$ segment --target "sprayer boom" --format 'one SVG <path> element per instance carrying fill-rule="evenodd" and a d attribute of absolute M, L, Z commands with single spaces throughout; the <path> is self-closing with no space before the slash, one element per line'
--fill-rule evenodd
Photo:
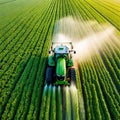
<path fill-rule="evenodd" d="M 73 49 L 73 47 L 72 42 L 52 42 L 52 45 L 50 46 L 59 46 L 57 45 L 61 46 L 59 45 L 64 46 L 62 45 L 69 47 L 69 49 Z"/>

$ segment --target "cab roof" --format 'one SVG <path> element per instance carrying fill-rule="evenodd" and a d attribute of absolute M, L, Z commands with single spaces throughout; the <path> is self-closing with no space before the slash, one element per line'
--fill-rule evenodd
<path fill-rule="evenodd" d="M 66 46 L 61 46 L 63 45 L 59 46 L 56 46 L 54 49 L 54 53 L 61 53 L 59 54 L 65 53 L 69 53 L 69 48 Z"/>

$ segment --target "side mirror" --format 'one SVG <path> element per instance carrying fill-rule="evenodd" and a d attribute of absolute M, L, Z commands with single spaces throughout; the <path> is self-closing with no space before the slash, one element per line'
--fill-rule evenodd
<path fill-rule="evenodd" d="M 74 54 L 76 54 L 76 51 L 74 51 Z"/>
<path fill-rule="evenodd" d="M 49 54 L 51 54 L 51 50 L 49 50 Z"/>

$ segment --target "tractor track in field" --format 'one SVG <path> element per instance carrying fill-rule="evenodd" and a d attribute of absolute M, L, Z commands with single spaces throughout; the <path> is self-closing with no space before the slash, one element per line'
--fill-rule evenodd
<path fill-rule="evenodd" d="M 65 91 L 63 87 L 62 89 L 62 97 L 63 95 L 62 102 L 62 116 L 63 120 L 67 119 L 65 117 L 65 105 L 66 107 L 65 98 Z"/>
<path fill-rule="evenodd" d="M 80 119 L 78 106 L 79 102 L 77 98 L 78 98 L 78 93 L 76 88 L 74 87 L 75 88 L 71 88 L 74 86 L 68 86 L 70 87 L 66 86 L 59 86 L 45 85 L 43 93 L 44 93 L 45 93 L 46 90 L 47 92 L 46 96 L 45 94 L 43 94 L 42 99 L 42 100 L 41 109 L 44 106 L 45 109 L 44 110 L 42 109 L 40 110 L 40 113 L 46 113 L 46 111 L 48 112 L 49 116 L 50 119 L 51 115 L 50 117 L 52 110 L 50 109 L 53 109 L 52 101 L 56 101 L 56 105 L 53 106 L 56 107 L 56 111 L 54 111 L 55 116 L 58 117 L 56 116 L 61 116 L 62 118 L 62 120 L 76 120 L 74 119 L 78 120 Z M 49 99 L 50 100 L 49 103 L 47 101 L 46 99 L 46 103 L 47 104 L 43 104 L 45 101 L 44 102 L 45 98 Z M 60 106 L 62 106 L 62 111 L 58 106 L 57 108 L 58 104 Z M 56 99 L 52 99 L 54 98 L 50 96 L 56 96 Z M 53 89 L 57 90 L 55 91 L 57 92 L 53 92 Z M 48 107 L 46 106 L 50 106 L 49 110 L 48 111 Z M 45 119 L 45 115 L 44 117 L 41 119 Z M 59 102 L 59 99 L 62 99 L 62 101 L 60 100 Z M 57 118 L 58 120 L 61 118 Z M 58 92 L 59 90 L 60 94 Z M 59 113 L 57 112 L 58 110 L 59 112 Z M 41 114 L 39 115 L 41 116 Z"/>
<path fill-rule="evenodd" d="M 40 120 L 44 120 L 45 118 L 46 117 L 42 114 L 48 113 L 48 118 L 50 118 L 51 120 L 51 114 L 53 117 L 52 119 L 55 120 L 55 117 L 58 120 L 78 120 L 82 119 L 83 120 L 85 119 L 85 115 L 84 106 L 83 97 L 81 93 L 82 92 L 80 84 L 76 84 L 76 87 L 72 82 L 70 86 L 62 86 L 48 85 L 46 84 L 43 89 L 43 92 L 40 110 Z M 80 81 L 79 73 L 77 67 L 76 70 L 76 82 Z M 47 105 L 48 107 L 49 105 L 49 111 L 48 109 Z M 56 97 L 53 97 L 54 96 Z"/>

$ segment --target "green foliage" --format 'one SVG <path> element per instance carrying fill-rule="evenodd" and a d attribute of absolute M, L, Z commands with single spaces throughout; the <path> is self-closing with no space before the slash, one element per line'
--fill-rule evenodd
<path fill-rule="evenodd" d="M 68 16 L 73 16 L 77 19 L 83 20 L 83 25 L 87 25 L 86 20 L 96 20 L 99 24 L 108 22 L 115 26 L 120 31 L 120 16 L 119 14 L 120 6 L 117 1 L 103 0 L 89 0 L 85 1 L 81 0 L 29 0 L 29 2 L 26 0 L 20 0 L 12 1 L 7 4 L 8 0 L 0 0 L 0 12 L 1 10 L 0 19 L 0 119 L 5 120 L 11 120 L 15 119 L 30 120 L 30 119 L 37 120 L 48 120 L 48 119 L 52 120 L 73 119 L 77 120 L 82 119 L 90 119 L 94 120 L 99 119 L 108 120 L 113 119 L 118 120 L 120 113 L 120 95 L 119 97 L 120 89 L 120 52 L 119 31 L 117 31 L 117 37 L 111 36 L 109 42 L 104 44 L 104 49 L 98 49 L 94 56 L 87 60 L 82 62 L 80 57 L 79 65 L 79 69 L 75 72 L 77 72 L 77 90 L 73 91 L 73 88 L 69 87 L 65 87 L 63 88 L 59 86 L 44 86 L 45 82 L 44 76 L 47 63 L 48 52 L 52 38 L 55 22 L 61 18 Z M 80 27 L 79 33 L 82 39 L 82 35 L 86 34 L 89 30 L 83 31 Z M 96 25 L 91 30 L 97 31 Z"/>

